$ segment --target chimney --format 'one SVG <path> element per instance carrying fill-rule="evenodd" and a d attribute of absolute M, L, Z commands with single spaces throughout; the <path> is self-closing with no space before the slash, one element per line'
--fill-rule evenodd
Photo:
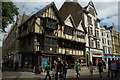
<path fill-rule="evenodd" d="M 102 26 L 105 28 L 107 28 L 107 25 Z"/>

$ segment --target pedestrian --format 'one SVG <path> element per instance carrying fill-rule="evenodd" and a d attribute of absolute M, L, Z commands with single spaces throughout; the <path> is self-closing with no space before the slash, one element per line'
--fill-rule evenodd
<path fill-rule="evenodd" d="M 52 69 L 52 74 L 55 79 L 56 67 L 56 61 L 54 61 Z"/>
<path fill-rule="evenodd" d="M 18 61 L 15 61 L 15 71 L 17 71 L 17 70 L 19 66 L 19 65 Z"/>
<path fill-rule="evenodd" d="M 107 77 L 109 77 L 111 72 L 111 70 L 110 66 L 112 62 L 111 60 L 108 60 L 108 73 Z"/>
<path fill-rule="evenodd" d="M 120 61 L 119 59 L 118 66 L 118 74 L 120 74 Z"/>
<path fill-rule="evenodd" d="M 77 79 L 80 75 L 79 70 L 80 72 L 81 68 L 78 58 L 77 61 L 75 65 L 75 69 L 77 74 L 76 77 Z"/>
<path fill-rule="evenodd" d="M 117 76 L 115 70 L 116 72 L 117 66 L 115 61 L 112 61 L 111 66 L 110 64 L 111 72 L 111 78 L 115 78 L 113 77 L 117 78 L 115 77 Z"/>
<path fill-rule="evenodd" d="M 61 79 L 62 80 L 62 76 L 61 71 L 62 73 L 62 67 L 63 65 L 60 58 L 59 57 L 56 63 L 56 67 L 55 65 L 56 68 L 55 79 L 56 80 L 58 79 L 58 74 L 59 72 L 59 76 Z"/>
<path fill-rule="evenodd" d="M 93 74 L 93 70 L 95 70 L 95 69 L 91 61 L 90 60 L 89 67 L 88 68 L 90 72 L 90 75 L 92 78 Z"/>
<path fill-rule="evenodd" d="M 46 73 L 47 72 L 44 80 L 48 79 L 46 78 L 49 77 L 49 80 L 51 80 L 50 72 L 51 68 L 49 63 L 48 63 L 45 68 Z"/>
<path fill-rule="evenodd" d="M 95 62 L 96 63 L 96 67 L 98 67 L 98 64 L 99 60 L 97 58 Z"/>
<path fill-rule="evenodd" d="M 40 73 L 43 72 L 42 66 L 38 65 L 38 74 L 42 74 Z"/>
<path fill-rule="evenodd" d="M 103 66 L 103 64 L 101 60 L 98 62 L 98 66 L 99 74 L 100 78 L 102 78 Z"/>
<path fill-rule="evenodd" d="M 116 78 L 119 73 L 119 60 L 116 60 L 116 72 L 115 70 Z"/>
<path fill-rule="evenodd" d="M 2 60 L 0 60 L 0 71 L 2 71 Z"/>
<path fill-rule="evenodd" d="M 63 74 L 63 79 L 66 80 L 66 76 L 68 68 L 68 65 L 66 61 L 63 61 L 63 72 L 62 70 Z"/>
<path fill-rule="evenodd" d="M 102 60 L 103 65 L 103 69 L 107 70 L 106 69 L 106 64 L 104 60 Z"/>

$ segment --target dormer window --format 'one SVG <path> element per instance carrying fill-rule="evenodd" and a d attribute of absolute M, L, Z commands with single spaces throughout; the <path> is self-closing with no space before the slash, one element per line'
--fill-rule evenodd
<path fill-rule="evenodd" d="M 89 16 L 87 16 L 88 25 L 92 25 L 92 18 Z"/>
<path fill-rule="evenodd" d="M 71 27 L 66 25 L 65 28 L 65 32 L 64 33 L 71 35 L 73 35 L 73 30 L 75 30 Z"/>
<path fill-rule="evenodd" d="M 90 7 L 89 6 L 89 11 L 91 15 L 95 16 L 94 9 Z"/>
<path fill-rule="evenodd" d="M 98 25 L 96 20 L 94 20 L 94 24 L 95 28 L 98 28 Z"/>

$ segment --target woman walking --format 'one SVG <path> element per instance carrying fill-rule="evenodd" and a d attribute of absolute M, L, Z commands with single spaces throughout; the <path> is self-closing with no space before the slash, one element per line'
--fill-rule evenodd
<path fill-rule="evenodd" d="M 93 74 L 94 67 L 91 61 L 90 62 L 89 67 L 88 68 L 90 72 L 90 75 L 92 78 Z"/>

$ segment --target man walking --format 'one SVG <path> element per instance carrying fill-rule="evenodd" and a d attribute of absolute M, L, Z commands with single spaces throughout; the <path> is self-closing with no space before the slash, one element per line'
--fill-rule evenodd
<path fill-rule="evenodd" d="M 108 73 L 107 77 L 109 77 L 111 72 L 111 70 L 110 66 L 112 61 L 110 60 L 108 60 Z"/>
<path fill-rule="evenodd" d="M 61 71 L 62 73 L 62 67 L 63 65 L 60 58 L 59 57 L 56 63 L 56 67 L 55 80 L 59 79 L 58 78 L 58 71 L 60 73 L 59 76 L 61 79 L 62 80 L 62 76 Z"/>
<path fill-rule="evenodd" d="M 66 61 L 63 61 L 63 72 L 62 70 L 63 74 L 63 79 L 66 80 L 66 76 L 68 67 L 68 65 Z"/>
<path fill-rule="evenodd" d="M 77 79 L 80 75 L 79 71 L 81 70 L 81 67 L 78 59 L 77 62 L 75 65 L 76 73 L 77 73 L 76 77 Z"/>
<path fill-rule="evenodd" d="M 45 68 L 46 73 L 47 72 L 44 80 L 48 79 L 47 78 L 48 75 L 49 79 L 50 80 L 51 80 L 50 73 L 51 68 L 49 63 L 48 63 Z"/>
<path fill-rule="evenodd" d="M 114 61 L 113 60 L 110 66 L 111 70 L 111 78 L 115 77 L 116 79 L 116 72 L 115 72 L 117 68 L 116 62 Z"/>
<path fill-rule="evenodd" d="M 98 67 L 100 78 L 102 78 L 103 66 L 103 64 L 101 60 L 98 62 Z"/>

